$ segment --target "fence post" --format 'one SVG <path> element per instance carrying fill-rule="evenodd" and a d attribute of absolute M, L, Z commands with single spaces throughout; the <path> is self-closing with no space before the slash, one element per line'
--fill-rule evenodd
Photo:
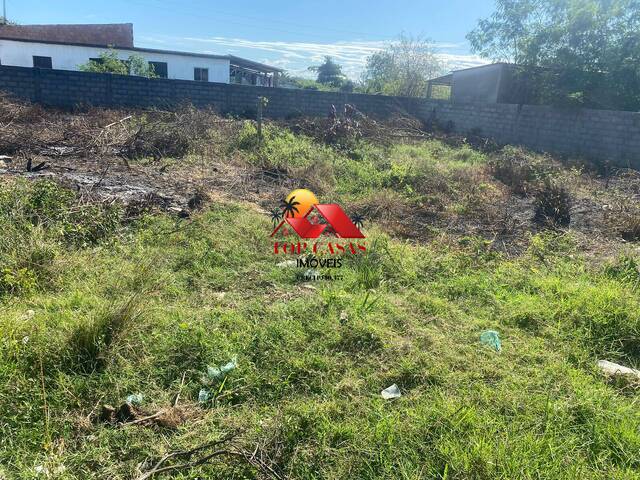
<path fill-rule="evenodd" d="M 262 132 L 263 110 L 263 102 L 264 100 L 262 96 L 258 96 L 257 117 L 257 130 L 259 145 L 263 144 L 262 143 Z"/>

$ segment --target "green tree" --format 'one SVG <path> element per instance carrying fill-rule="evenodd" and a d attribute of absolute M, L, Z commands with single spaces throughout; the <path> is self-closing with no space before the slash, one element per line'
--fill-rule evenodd
<path fill-rule="evenodd" d="M 397 41 L 389 43 L 384 49 L 368 57 L 363 75 L 363 81 L 366 92 L 401 96 L 420 97 L 426 95 L 428 80 L 442 74 L 445 69 L 445 64 L 437 57 L 429 40 L 419 37 L 401 35 Z"/>
<path fill-rule="evenodd" d="M 538 74 L 547 93 L 560 98 L 577 100 L 592 106 L 636 109 L 640 108 L 640 2 L 636 0 L 496 0 L 496 10 L 489 18 L 480 20 L 476 28 L 467 35 L 473 51 L 487 58 L 545 69 L 545 73 Z"/>
<path fill-rule="evenodd" d="M 309 67 L 310 72 L 311 71 L 317 72 L 317 82 L 324 85 L 328 85 L 333 87 L 340 88 L 347 80 L 346 76 L 343 74 L 341 66 L 333 61 L 331 57 L 325 56 L 324 62 L 321 65 Z"/>
<path fill-rule="evenodd" d="M 79 65 L 79 69 L 82 71 L 100 73 L 111 73 L 123 75 L 132 75 L 152 78 L 156 77 L 153 67 L 142 56 L 135 54 L 131 55 L 125 60 L 121 60 L 118 56 L 117 50 L 111 49 L 99 54 L 99 61 L 91 60 L 85 64 Z"/>

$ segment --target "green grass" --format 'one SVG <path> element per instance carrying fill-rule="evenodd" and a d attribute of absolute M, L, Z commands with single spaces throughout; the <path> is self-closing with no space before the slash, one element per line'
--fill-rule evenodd
<path fill-rule="evenodd" d="M 606 383 L 594 366 L 600 357 L 634 366 L 640 362 L 640 323 L 636 260 L 628 256 L 605 266 L 582 254 L 570 234 L 544 233 L 531 237 L 528 250 L 515 257 L 501 256 L 476 237 L 409 242 L 390 237 L 375 222 L 367 225 L 368 254 L 345 259 L 341 281 L 314 283 L 315 289 L 306 288 L 272 253 L 269 218 L 240 203 L 215 203 L 186 222 L 157 214 L 125 226 L 116 222 L 117 214 L 99 207 L 90 215 L 74 209 L 68 193 L 52 185 L 15 183 L 1 187 L 0 221 L 7 235 L 0 249 L 5 270 L 16 278 L 23 269 L 28 280 L 4 280 L 0 301 L 0 473 L 7 478 L 42 478 L 34 468 L 44 464 L 54 479 L 135 478 L 142 461 L 214 440 L 230 431 L 241 430 L 240 445 L 252 453 L 256 446 L 278 472 L 291 478 L 436 478 L 459 479 L 478 478 L 619 479 L 640 477 L 640 413 L 637 394 Z M 386 148 L 363 145 L 350 155 L 331 152 L 329 165 L 336 175 L 328 193 L 346 203 L 362 201 L 385 187 L 406 201 L 431 195 L 456 197 L 486 158 L 467 148 L 457 149 L 435 142 Z M 181 389 L 181 404 L 190 407 L 191 417 L 175 430 L 132 425 L 120 428 L 87 420 L 101 404 L 120 405 L 128 394 L 142 392 L 145 408 L 152 412 L 169 405 Z M 259 478 L 259 472 L 244 463 L 223 456 L 216 462 L 180 472 L 175 478 Z M 206 366 L 222 365 L 237 355 L 238 368 L 214 388 L 220 397 L 210 406 L 196 404 Z M 300 144 L 269 152 L 290 168 L 303 168 L 315 162 L 312 142 L 282 135 L 279 142 Z M 502 353 L 480 345 L 479 335 L 488 328 L 501 332 Z M 383 401 L 379 392 L 395 382 L 404 395 L 396 401 Z M 288 162 L 290 153 L 301 154 L 300 164 Z"/>

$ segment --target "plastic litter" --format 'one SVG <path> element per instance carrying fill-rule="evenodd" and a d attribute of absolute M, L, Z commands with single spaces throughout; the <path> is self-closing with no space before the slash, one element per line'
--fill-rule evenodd
<path fill-rule="evenodd" d="M 49 474 L 49 470 L 46 466 L 42 465 L 37 465 L 34 469 L 37 474 L 45 475 L 48 476 Z"/>
<path fill-rule="evenodd" d="M 394 384 L 381 391 L 381 396 L 386 400 L 398 398 L 402 395 L 400 391 L 398 385 Z"/>
<path fill-rule="evenodd" d="M 60 464 L 51 469 L 44 465 L 37 465 L 34 469 L 36 474 L 45 476 L 47 478 L 57 477 L 63 474 L 66 469 L 64 465 Z M 1 478 L 2 479 L 6 478 L 3 475 Z M 2 472 L 0 470 L 0 475 Z"/>
<path fill-rule="evenodd" d="M 297 265 L 297 260 L 295 260 L 291 259 L 293 260 L 288 260 L 278 263 L 277 266 L 281 268 L 294 267 L 298 266 Z"/>
<path fill-rule="evenodd" d="M 237 359 L 235 356 L 231 361 L 226 364 L 219 367 L 215 367 L 207 366 L 207 377 L 209 381 L 218 380 L 223 378 L 230 372 L 237 368 Z"/>
<path fill-rule="evenodd" d="M 604 373 L 608 375 L 627 375 L 634 376 L 640 379 L 640 371 L 614 363 L 609 361 L 604 360 L 600 360 L 596 363 Z"/>
<path fill-rule="evenodd" d="M 480 338 L 480 342 L 485 345 L 492 347 L 496 351 L 501 352 L 501 341 L 499 337 L 499 332 L 492 330 L 487 330 L 481 334 Z"/>
<path fill-rule="evenodd" d="M 210 397 L 210 392 L 206 389 L 202 388 L 199 392 L 198 397 L 198 402 L 201 403 L 206 403 L 209 401 Z"/>
<path fill-rule="evenodd" d="M 224 365 L 220 366 L 208 366 L 206 374 L 202 378 L 202 383 L 206 385 L 210 385 L 216 381 L 224 379 L 230 372 L 237 368 L 237 358 L 235 355 L 229 362 Z"/>
<path fill-rule="evenodd" d="M 132 405 L 141 405 L 143 402 L 143 394 L 141 393 L 134 393 L 136 394 L 131 394 L 126 397 L 126 402 Z"/>

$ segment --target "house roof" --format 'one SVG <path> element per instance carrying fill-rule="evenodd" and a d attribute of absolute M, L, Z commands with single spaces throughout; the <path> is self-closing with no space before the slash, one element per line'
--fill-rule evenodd
<path fill-rule="evenodd" d="M 74 44 L 122 47 L 133 47 L 133 24 L 129 23 L 121 24 L 63 24 L 41 25 L 0 25 L 0 37 L 7 39 L 48 42 L 57 42 Z"/>
<path fill-rule="evenodd" d="M 431 83 L 435 85 L 451 85 L 453 77 L 453 76 L 452 72 L 450 74 L 427 80 Z"/>
<path fill-rule="evenodd" d="M 502 66 L 511 67 L 515 67 L 518 65 L 506 62 L 495 62 L 493 63 L 489 63 L 461 69 L 455 70 L 452 73 L 456 72 L 474 70 L 486 68 L 491 67 Z"/>
<path fill-rule="evenodd" d="M 118 50 L 136 52 L 166 54 L 181 55 L 205 58 L 229 60 L 231 64 L 264 72 L 279 72 L 283 71 L 282 69 L 231 55 L 222 55 L 203 53 L 168 50 L 134 47 L 117 47 Z M 0 40 L 16 41 L 34 43 L 43 43 L 52 44 L 90 47 L 99 48 L 107 48 L 107 45 L 95 44 L 89 44 L 55 41 L 50 41 L 27 39 L 20 39 L 5 37 L 0 29 Z"/>
<path fill-rule="evenodd" d="M 226 55 L 230 60 L 231 65 L 247 68 L 263 72 L 280 72 L 284 71 L 283 69 L 271 66 L 261 63 L 249 60 L 231 55 Z"/>

